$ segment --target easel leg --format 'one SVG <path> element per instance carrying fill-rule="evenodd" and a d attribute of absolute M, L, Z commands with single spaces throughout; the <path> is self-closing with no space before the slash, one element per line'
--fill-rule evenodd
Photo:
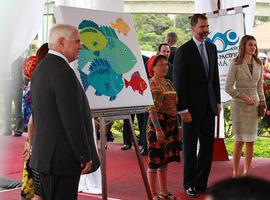
<path fill-rule="evenodd" d="M 147 194 L 149 200 L 151 200 L 153 199 L 150 188 L 147 177 L 146 173 L 142 159 L 141 154 L 140 154 L 138 145 L 137 140 L 134 129 L 131 117 L 131 115 L 129 115 L 128 120 L 129 118 L 129 123 L 130 129 L 132 132 L 132 139 L 135 149 L 135 153 L 136 151 L 137 158 L 140 168 L 141 173 L 145 187 Z"/>
<path fill-rule="evenodd" d="M 106 141 L 106 136 L 105 123 L 106 125 L 105 119 L 104 117 L 100 117 L 100 130 L 101 148 L 101 165 L 102 183 L 102 198 L 103 200 L 107 200 L 107 185 L 106 168 L 106 153 L 105 149 Z"/>

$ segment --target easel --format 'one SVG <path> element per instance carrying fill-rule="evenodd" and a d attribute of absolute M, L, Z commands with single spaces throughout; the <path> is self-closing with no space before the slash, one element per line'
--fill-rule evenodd
<path fill-rule="evenodd" d="M 106 153 L 105 149 L 106 141 L 106 133 L 105 126 L 107 121 L 111 121 L 123 119 L 128 119 L 129 123 L 130 129 L 132 132 L 132 141 L 134 145 L 136 154 L 140 169 L 144 184 L 147 194 L 149 200 L 151 200 L 152 196 L 147 178 L 146 172 L 144 166 L 139 149 L 131 117 L 131 114 L 142 113 L 146 112 L 145 111 L 145 107 L 136 107 L 132 108 L 128 108 L 114 109 L 109 111 L 107 110 L 97 110 L 92 111 L 93 118 L 94 117 L 99 117 L 100 121 L 100 128 L 101 150 L 101 164 L 102 186 L 102 198 L 103 200 L 107 200 L 107 186 L 106 165 Z"/>

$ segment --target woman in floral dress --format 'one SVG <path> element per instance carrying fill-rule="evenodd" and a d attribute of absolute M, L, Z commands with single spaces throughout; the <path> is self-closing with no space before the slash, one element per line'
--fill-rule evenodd
<path fill-rule="evenodd" d="M 172 83 L 167 79 L 165 77 L 168 71 L 168 62 L 166 57 L 162 55 L 158 55 L 155 59 L 153 63 L 153 68 L 154 76 L 149 80 L 152 94 L 154 102 L 153 106 L 148 107 L 149 116 L 147 129 L 148 149 L 148 155 L 149 159 L 148 168 L 148 178 L 152 194 L 154 200 L 159 199 L 176 199 L 176 197 L 169 193 L 167 187 L 167 163 L 174 161 L 180 162 L 179 140 L 178 131 L 176 131 L 178 127 L 176 122 L 177 114 L 176 105 L 178 101 L 175 89 Z M 158 176 L 160 190 L 159 194 L 157 193 L 156 184 Z"/>

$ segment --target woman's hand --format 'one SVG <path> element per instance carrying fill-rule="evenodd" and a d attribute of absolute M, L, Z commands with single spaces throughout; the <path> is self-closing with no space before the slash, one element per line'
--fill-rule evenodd
<path fill-rule="evenodd" d="M 247 96 L 244 101 L 246 101 L 244 102 L 248 105 L 255 105 L 256 101 L 253 99 Z"/>
<path fill-rule="evenodd" d="M 23 154 L 23 160 L 26 161 L 30 158 L 30 148 L 28 147 L 24 149 Z"/>
<path fill-rule="evenodd" d="M 157 131 L 156 129 L 156 135 L 158 143 L 163 143 L 164 141 L 164 131 L 163 133 L 162 129 L 158 129 Z"/>
<path fill-rule="evenodd" d="M 247 105 L 255 105 L 256 103 L 256 101 L 252 98 L 248 96 L 245 94 L 239 94 L 238 97 L 239 98 L 243 100 Z"/>

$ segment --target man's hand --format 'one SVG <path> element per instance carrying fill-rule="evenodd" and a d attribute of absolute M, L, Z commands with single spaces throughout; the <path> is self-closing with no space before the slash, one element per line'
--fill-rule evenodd
<path fill-rule="evenodd" d="M 81 174 L 86 174 L 90 172 L 92 165 L 92 160 L 88 161 L 90 162 L 85 163 L 81 163 L 81 170 L 82 168 Z"/>
<path fill-rule="evenodd" d="M 192 118 L 190 113 L 188 112 L 184 112 L 186 113 L 181 113 L 180 115 L 183 121 L 183 122 L 188 123 L 192 121 Z"/>

